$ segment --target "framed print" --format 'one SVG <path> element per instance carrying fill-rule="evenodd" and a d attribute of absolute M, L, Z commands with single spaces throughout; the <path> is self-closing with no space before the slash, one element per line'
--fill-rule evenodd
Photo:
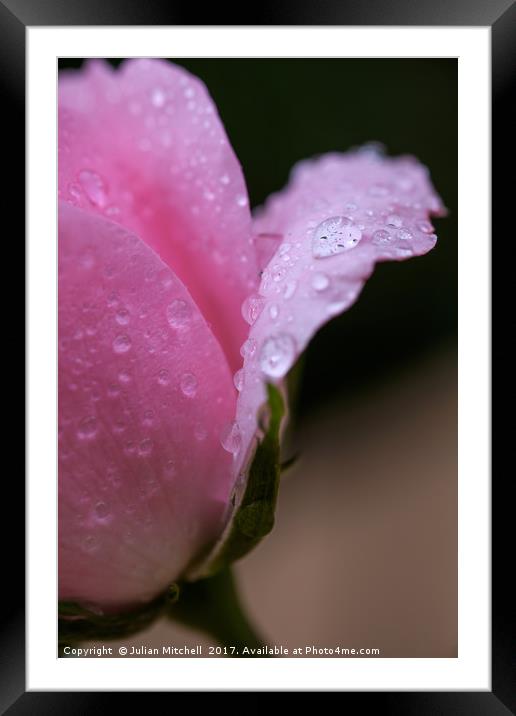
<path fill-rule="evenodd" d="M 347 699 L 367 698 L 389 713 L 504 713 L 514 707 L 504 565 L 506 484 L 495 482 L 490 469 L 490 366 L 491 160 L 494 168 L 493 219 L 507 211 L 506 186 L 496 182 L 497 162 L 510 142 L 505 109 L 511 78 L 510 4 L 465 10 L 451 4 L 440 18 L 436 9 L 395 3 L 385 11 L 328 7 L 319 17 L 294 18 L 283 8 L 244 24 L 194 25 L 150 6 L 133 8 L 130 25 L 121 5 L 51 7 L 14 1 L 1 3 L 5 136 L 20 134 L 25 110 L 27 159 L 26 185 L 28 372 L 25 629 L 22 614 L 23 559 L 13 551 L 13 607 L 5 616 L 6 674 L 5 710 L 99 708 L 103 697 L 87 691 L 339 691 Z M 22 203 L 22 167 L 12 165 L 15 199 Z"/>

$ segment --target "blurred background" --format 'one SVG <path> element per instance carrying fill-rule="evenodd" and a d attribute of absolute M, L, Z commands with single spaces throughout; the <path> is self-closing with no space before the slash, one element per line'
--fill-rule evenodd
<path fill-rule="evenodd" d="M 306 352 L 290 451 L 300 450 L 300 460 L 282 479 L 275 531 L 250 555 L 236 565 L 242 596 L 256 625 L 270 643 L 292 647 L 303 645 L 379 648 L 383 657 L 455 657 L 457 651 L 457 60 L 450 59 L 174 59 L 206 82 L 245 174 L 252 207 L 260 205 L 270 193 L 284 187 L 294 162 L 328 151 L 342 151 L 369 141 L 383 142 L 389 154 L 413 154 L 429 168 L 434 185 L 450 212 L 447 218 L 434 220 L 439 243 L 429 255 L 404 262 L 379 264 L 354 307 L 322 328 Z M 160 622 L 124 643 L 152 645 L 209 643 L 200 636 L 167 622 Z M 83 62 L 78 59 L 61 59 L 59 68 L 78 68 Z"/>

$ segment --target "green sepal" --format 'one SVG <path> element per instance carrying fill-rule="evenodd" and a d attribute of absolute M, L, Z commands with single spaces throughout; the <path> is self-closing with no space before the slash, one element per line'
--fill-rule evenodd
<path fill-rule="evenodd" d="M 240 496 L 235 492 L 232 499 L 233 510 L 223 534 L 213 550 L 200 564 L 192 569 L 186 577 L 191 581 L 213 575 L 249 553 L 273 528 L 281 470 L 280 459 L 280 430 L 285 411 L 284 399 L 279 389 L 271 384 L 267 384 L 267 414 L 262 420 L 263 437 L 257 444 Z"/>
<path fill-rule="evenodd" d="M 180 590 L 177 584 L 171 584 L 167 590 L 152 601 L 139 608 L 114 614 L 103 614 L 76 603 L 62 600 L 59 604 L 58 634 L 60 647 L 94 639 L 114 639 L 126 637 L 144 628 L 150 624 L 178 599 Z"/>

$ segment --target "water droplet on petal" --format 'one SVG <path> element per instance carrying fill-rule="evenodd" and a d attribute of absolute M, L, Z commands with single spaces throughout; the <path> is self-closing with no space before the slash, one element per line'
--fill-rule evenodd
<path fill-rule="evenodd" d="M 274 282 L 278 283 L 278 282 L 282 281 L 286 274 L 286 269 L 280 266 L 278 267 L 273 267 L 273 269 L 271 273 L 271 276 Z"/>
<path fill-rule="evenodd" d="M 173 460 L 169 460 L 165 465 L 163 471 L 163 475 L 166 481 L 167 480 L 171 480 L 176 474 L 176 469 L 175 464 Z"/>
<path fill-rule="evenodd" d="M 112 205 L 108 205 L 105 209 L 105 214 L 108 216 L 116 216 L 120 214 L 120 210 L 118 206 L 111 204 Z"/>
<path fill-rule="evenodd" d="M 243 302 L 242 307 L 242 315 L 244 319 L 249 325 L 253 325 L 257 319 L 261 312 L 265 303 L 265 299 L 261 298 L 257 296 L 250 296 Z"/>
<path fill-rule="evenodd" d="M 97 419 L 93 416 L 88 416 L 81 421 L 77 432 L 77 436 L 82 440 L 89 440 L 93 439 L 97 435 L 98 429 L 98 424 Z"/>
<path fill-rule="evenodd" d="M 275 378 L 279 378 L 284 376 L 290 368 L 295 358 L 295 343 L 293 338 L 288 334 L 277 334 L 266 339 L 261 347 L 259 361 L 261 369 L 265 375 Z"/>
<path fill-rule="evenodd" d="M 239 369 L 234 375 L 233 381 L 235 386 L 235 387 L 239 392 L 242 391 L 244 383 L 244 373 L 243 369 Z"/>
<path fill-rule="evenodd" d="M 208 433 L 207 432 L 206 428 L 201 424 L 197 424 L 194 429 L 194 434 L 195 438 L 199 441 L 204 441 L 206 438 Z"/>
<path fill-rule="evenodd" d="M 154 423 L 154 411 L 152 410 L 146 410 L 143 415 L 142 425 L 146 427 L 151 427 Z"/>
<path fill-rule="evenodd" d="M 119 297 L 117 293 L 113 292 L 109 294 L 107 301 L 107 306 L 111 308 L 115 307 L 119 302 Z"/>
<path fill-rule="evenodd" d="M 402 225 L 402 219 L 398 215 L 392 214 L 387 217 L 386 222 L 387 225 L 392 226 L 396 228 L 400 228 Z"/>
<path fill-rule="evenodd" d="M 112 346 L 115 353 L 121 354 L 125 353 L 129 351 L 131 347 L 131 341 L 128 335 L 122 334 L 116 337 L 113 342 Z"/>
<path fill-rule="evenodd" d="M 183 394 L 187 397 L 192 398 L 196 395 L 198 387 L 198 382 L 196 377 L 193 373 L 187 372 L 182 375 L 180 381 L 180 387 Z"/>
<path fill-rule="evenodd" d="M 431 223 L 427 221 L 421 220 L 423 221 L 420 221 L 416 224 L 416 228 L 423 233 L 430 234 L 432 234 L 434 229 Z"/>
<path fill-rule="evenodd" d="M 98 173 L 88 170 L 84 170 L 79 173 L 78 178 L 80 184 L 84 192 L 92 204 L 101 208 L 105 207 L 107 203 L 107 196 L 105 184 Z"/>
<path fill-rule="evenodd" d="M 177 329 L 181 329 L 187 327 L 190 321 L 191 315 L 191 308 L 184 300 L 176 299 L 167 307 L 166 311 L 167 319 L 171 327 Z"/>
<path fill-rule="evenodd" d="M 161 88 L 157 87 L 153 89 L 151 96 L 151 101 L 154 106 L 158 108 L 162 107 L 165 104 L 166 98 L 165 94 Z"/>
<path fill-rule="evenodd" d="M 297 281 L 293 279 L 286 282 L 286 283 L 283 290 L 283 294 L 284 298 L 288 300 L 289 299 L 295 294 L 297 286 Z"/>
<path fill-rule="evenodd" d="M 232 422 L 223 429 L 221 433 L 221 445 L 226 451 L 234 455 L 237 455 L 241 446 L 241 434 L 239 426 L 236 422 Z"/>
<path fill-rule="evenodd" d="M 242 357 L 249 357 L 253 356 L 256 350 L 256 342 L 252 338 L 246 340 L 240 349 L 240 353 Z"/>
<path fill-rule="evenodd" d="M 276 304 L 272 304 L 269 308 L 269 314 L 272 320 L 276 320 L 278 318 L 279 314 L 279 308 Z"/>
<path fill-rule="evenodd" d="M 386 148 L 382 143 L 378 142 L 370 141 L 361 146 L 356 150 L 359 155 L 368 159 L 372 161 L 377 161 L 384 157 L 386 153 Z"/>
<path fill-rule="evenodd" d="M 130 382 L 131 380 L 131 374 L 127 371 L 121 371 L 118 375 L 118 379 L 120 383 L 126 384 Z"/>
<path fill-rule="evenodd" d="M 114 384 L 110 384 L 108 387 L 107 391 L 108 397 L 113 398 L 117 397 L 120 393 L 120 388 L 118 385 Z"/>
<path fill-rule="evenodd" d="M 316 292 L 321 292 L 327 289 L 330 283 L 329 279 L 326 274 L 320 273 L 316 273 L 312 278 L 312 286 Z"/>
<path fill-rule="evenodd" d="M 150 455 L 153 449 L 153 441 L 147 438 L 141 441 L 138 448 L 138 454 L 143 457 Z"/>
<path fill-rule="evenodd" d="M 350 225 L 348 217 L 332 217 L 322 222 L 315 228 L 312 241 L 312 252 L 315 258 L 326 258 L 354 248 L 362 238 L 362 232 L 357 227 Z"/>
<path fill-rule="evenodd" d="M 110 510 L 108 505 L 104 502 L 101 501 L 96 503 L 94 510 L 95 517 L 98 519 L 103 520 L 110 516 Z"/>
<path fill-rule="evenodd" d="M 396 238 L 402 241 L 407 241 L 411 239 L 412 239 L 412 234 L 407 230 L 403 229 L 399 229 L 396 233 Z"/>
<path fill-rule="evenodd" d="M 87 552 L 93 552 L 97 550 L 99 546 L 99 542 L 98 538 L 93 535 L 87 535 L 84 539 L 82 543 L 83 549 Z"/>
<path fill-rule="evenodd" d="M 135 454 L 136 450 L 136 445 L 134 441 L 127 441 L 124 446 L 124 451 L 127 455 L 131 456 Z"/>
<path fill-rule="evenodd" d="M 381 229 L 374 232 L 372 236 L 372 243 L 376 245 L 382 245 L 387 244 L 392 241 L 392 237 L 390 233 L 385 230 Z"/>
<path fill-rule="evenodd" d="M 116 320 L 119 325 L 125 325 L 129 323 L 130 317 L 129 311 L 125 308 L 120 308 L 116 313 L 116 317 L 115 315 Z"/>
<path fill-rule="evenodd" d="M 239 207 L 243 207 L 247 206 L 248 202 L 248 200 L 246 196 L 242 194 L 237 196 L 236 201 L 236 202 Z"/>
<path fill-rule="evenodd" d="M 164 386 L 168 385 L 170 381 L 170 377 L 169 372 L 165 369 L 161 369 L 158 374 L 158 383 L 163 386 Z"/>

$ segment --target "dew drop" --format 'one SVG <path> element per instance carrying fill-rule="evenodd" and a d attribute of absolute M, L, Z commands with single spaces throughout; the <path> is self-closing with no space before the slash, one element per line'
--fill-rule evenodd
<path fill-rule="evenodd" d="M 126 325 L 129 323 L 130 317 L 129 311 L 125 308 L 121 308 L 116 312 L 115 319 L 116 317 L 116 322 L 120 325 Z"/>
<path fill-rule="evenodd" d="M 233 380 L 235 387 L 239 392 L 242 391 L 244 383 L 244 373 L 243 369 L 239 369 L 234 375 Z"/>
<path fill-rule="evenodd" d="M 252 338 L 246 340 L 240 349 L 240 353 L 242 357 L 252 357 L 256 350 L 256 342 Z"/>
<path fill-rule="evenodd" d="M 131 347 L 131 341 L 129 337 L 125 334 L 121 334 L 116 337 L 113 342 L 112 346 L 115 353 L 121 354 L 125 353 L 129 351 Z"/>
<path fill-rule="evenodd" d="M 278 318 L 279 314 L 279 308 L 276 304 L 272 304 L 269 308 L 269 314 L 272 320 L 276 320 Z"/>
<path fill-rule="evenodd" d="M 207 436 L 207 432 L 206 428 L 202 425 L 201 424 L 197 424 L 194 429 L 194 434 L 195 438 L 199 441 L 203 441 L 205 440 Z"/>
<path fill-rule="evenodd" d="M 403 229 L 399 229 L 396 233 L 396 238 L 399 240 L 404 241 L 408 241 L 413 238 L 412 237 L 412 233 L 407 230 Z"/>
<path fill-rule="evenodd" d="M 106 476 L 107 480 L 112 486 L 116 488 L 120 486 L 122 482 L 118 469 L 115 465 L 112 465 L 107 468 Z"/>
<path fill-rule="evenodd" d="M 423 220 L 421 221 L 420 221 L 416 224 L 416 228 L 423 233 L 428 234 L 432 234 L 434 229 L 431 223 L 427 221 Z"/>
<path fill-rule="evenodd" d="M 168 385 L 170 381 L 170 377 L 169 372 L 165 369 L 161 369 L 158 374 L 158 383 L 163 386 L 164 386 Z"/>
<path fill-rule="evenodd" d="M 118 305 L 119 301 L 119 297 L 117 293 L 115 292 L 111 292 L 108 297 L 107 300 L 107 306 L 111 308 L 112 308 Z"/>
<path fill-rule="evenodd" d="M 190 321 L 191 315 L 191 308 L 184 300 L 176 299 L 166 308 L 166 314 L 168 322 L 173 329 L 181 329 L 187 327 Z"/>
<path fill-rule="evenodd" d="M 127 371 L 120 371 L 118 375 L 118 379 L 120 383 L 124 384 L 128 384 L 131 380 L 131 374 Z"/>
<path fill-rule="evenodd" d="M 362 237 L 362 232 L 357 227 L 350 225 L 348 217 L 332 217 L 322 222 L 315 228 L 312 241 L 312 253 L 315 258 L 325 258 L 352 249 L 358 244 Z"/>
<path fill-rule="evenodd" d="M 101 208 L 105 207 L 107 203 L 107 197 L 105 184 L 98 173 L 88 170 L 84 170 L 79 173 L 78 178 L 80 184 L 84 192 L 92 204 Z"/>
<path fill-rule="evenodd" d="M 257 296 L 250 296 L 243 302 L 242 307 L 242 315 L 244 319 L 249 325 L 253 325 L 257 319 L 263 309 L 265 303 L 265 299 Z"/>
<path fill-rule="evenodd" d="M 176 468 L 175 464 L 173 460 L 168 460 L 163 469 L 163 477 L 167 480 L 171 480 L 176 474 Z"/>
<path fill-rule="evenodd" d="M 373 161 L 377 161 L 384 157 L 386 153 L 386 148 L 382 143 L 378 142 L 371 141 L 366 143 L 358 148 L 356 151 L 360 156 Z"/>
<path fill-rule="evenodd" d="M 105 208 L 105 214 L 108 216 L 116 216 L 120 214 L 120 208 L 114 204 L 111 204 Z"/>
<path fill-rule="evenodd" d="M 136 445 L 134 441 L 127 441 L 124 446 L 124 451 L 127 455 L 131 456 L 135 454 L 136 450 Z"/>
<path fill-rule="evenodd" d="M 285 285 L 283 291 L 283 295 L 285 299 L 289 299 L 295 294 L 297 287 L 297 281 L 295 280 L 290 280 L 285 283 Z"/>
<path fill-rule="evenodd" d="M 166 98 L 165 94 L 161 88 L 157 87 L 153 89 L 151 96 L 151 101 L 154 106 L 158 108 L 162 107 L 165 104 Z"/>
<path fill-rule="evenodd" d="M 126 425 L 125 421 L 121 420 L 116 420 L 113 426 L 113 432 L 120 434 L 120 433 L 124 432 L 127 426 Z"/>
<path fill-rule="evenodd" d="M 68 189 L 70 196 L 77 201 L 81 199 L 82 193 L 80 187 L 73 183 L 68 185 Z"/>
<path fill-rule="evenodd" d="M 95 551 L 99 546 L 99 542 L 98 538 L 93 535 L 87 535 L 82 542 L 82 546 L 85 551 L 90 553 Z"/>
<path fill-rule="evenodd" d="M 104 502 L 101 501 L 96 503 L 94 510 L 95 517 L 98 519 L 103 520 L 110 516 L 110 510 L 108 505 Z"/>
<path fill-rule="evenodd" d="M 141 457 L 145 457 L 151 454 L 153 449 L 153 441 L 147 438 L 142 440 L 139 444 L 138 449 L 138 453 Z"/>
<path fill-rule="evenodd" d="M 311 284 L 314 290 L 318 292 L 321 292 L 327 289 L 330 283 L 329 279 L 326 274 L 320 273 L 316 273 L 312 278 Z"/>
<path fill-rule="evenodd" d="M 295 356 L 295 343 L 293 338 L 288 334 L 279 334 L 271 336 L 265 340 L 261 348 L 260 353 L 259 362 L 261 369 L 265 375 L 275 378 L 283 377 L 287 372 L 293 363 Z"/>
<path fill-rule="evenodd" d="M 222 174 L 220 177 L 220 182 L 224 185 L 228 185 L 230 182 L 230 178 L 228 174 Z"/>
<path fill-rule="evenodd" d="M 402 221 L 401 217 L 395 214 L 394 214 L 387 216 L 386 223 L 388 226 L 392 226 L 396 228 L 400 228 L 401 227 L 403 222 Z"/>
<path fill-rule="evenodd" d="M 146 410 L 143 415 L 142 424 L 143 426 L 147 427 L 151 427 L 154 423 L 154 411 L 152 410 Z"/>
<path fill-rule="evenodd" d="M 241 434 L 240 429 L 237 423 L 233 421 L 224 428 L 221 433 L 221 445 L 226 451 L 234 455 L 237 455 L 241 446 Z"/>
<path fill-rule="evenodd" d="M 247 206 L 248 202 L 248 200 L 246 196 L 242 194 L 241 194 L 237 196 L 236 201 L 236 202 L 239 207 L 243 207 Z"/>
<path fill-rule="evenodd" d="M 180 383 L 180 387 L 183 394 L 187 397 L 192 398 L 196 395 L 198 387 L 198 382 L 196 377 L 193 373 L 187 372 L 181 376 Z"/>
<path fill-rule="evenodd" d="M 387 244 L 392 241 L 392 237 L 390 233 L 385 230 L 381 229 L 374 232 L 372 236 L 372 243 L 376 245 L 382 245 Z"/>
<path fill-rule="evenodd" d="M 94 439 L 97 434 L 98 430 L 98 424 L 97 419 L 93 416 L 88 416 L 81 421 L 78 428 L 77 435 L 79 439 L 84 440 L 89 440 Z"/>
<path fill-rule="evenodd" d="M 281 281 L 282 281 L 286 274 L 286 269 L 282 267 L 274 267 L 271 274 L 273 281 L 277 283 Z"/>

